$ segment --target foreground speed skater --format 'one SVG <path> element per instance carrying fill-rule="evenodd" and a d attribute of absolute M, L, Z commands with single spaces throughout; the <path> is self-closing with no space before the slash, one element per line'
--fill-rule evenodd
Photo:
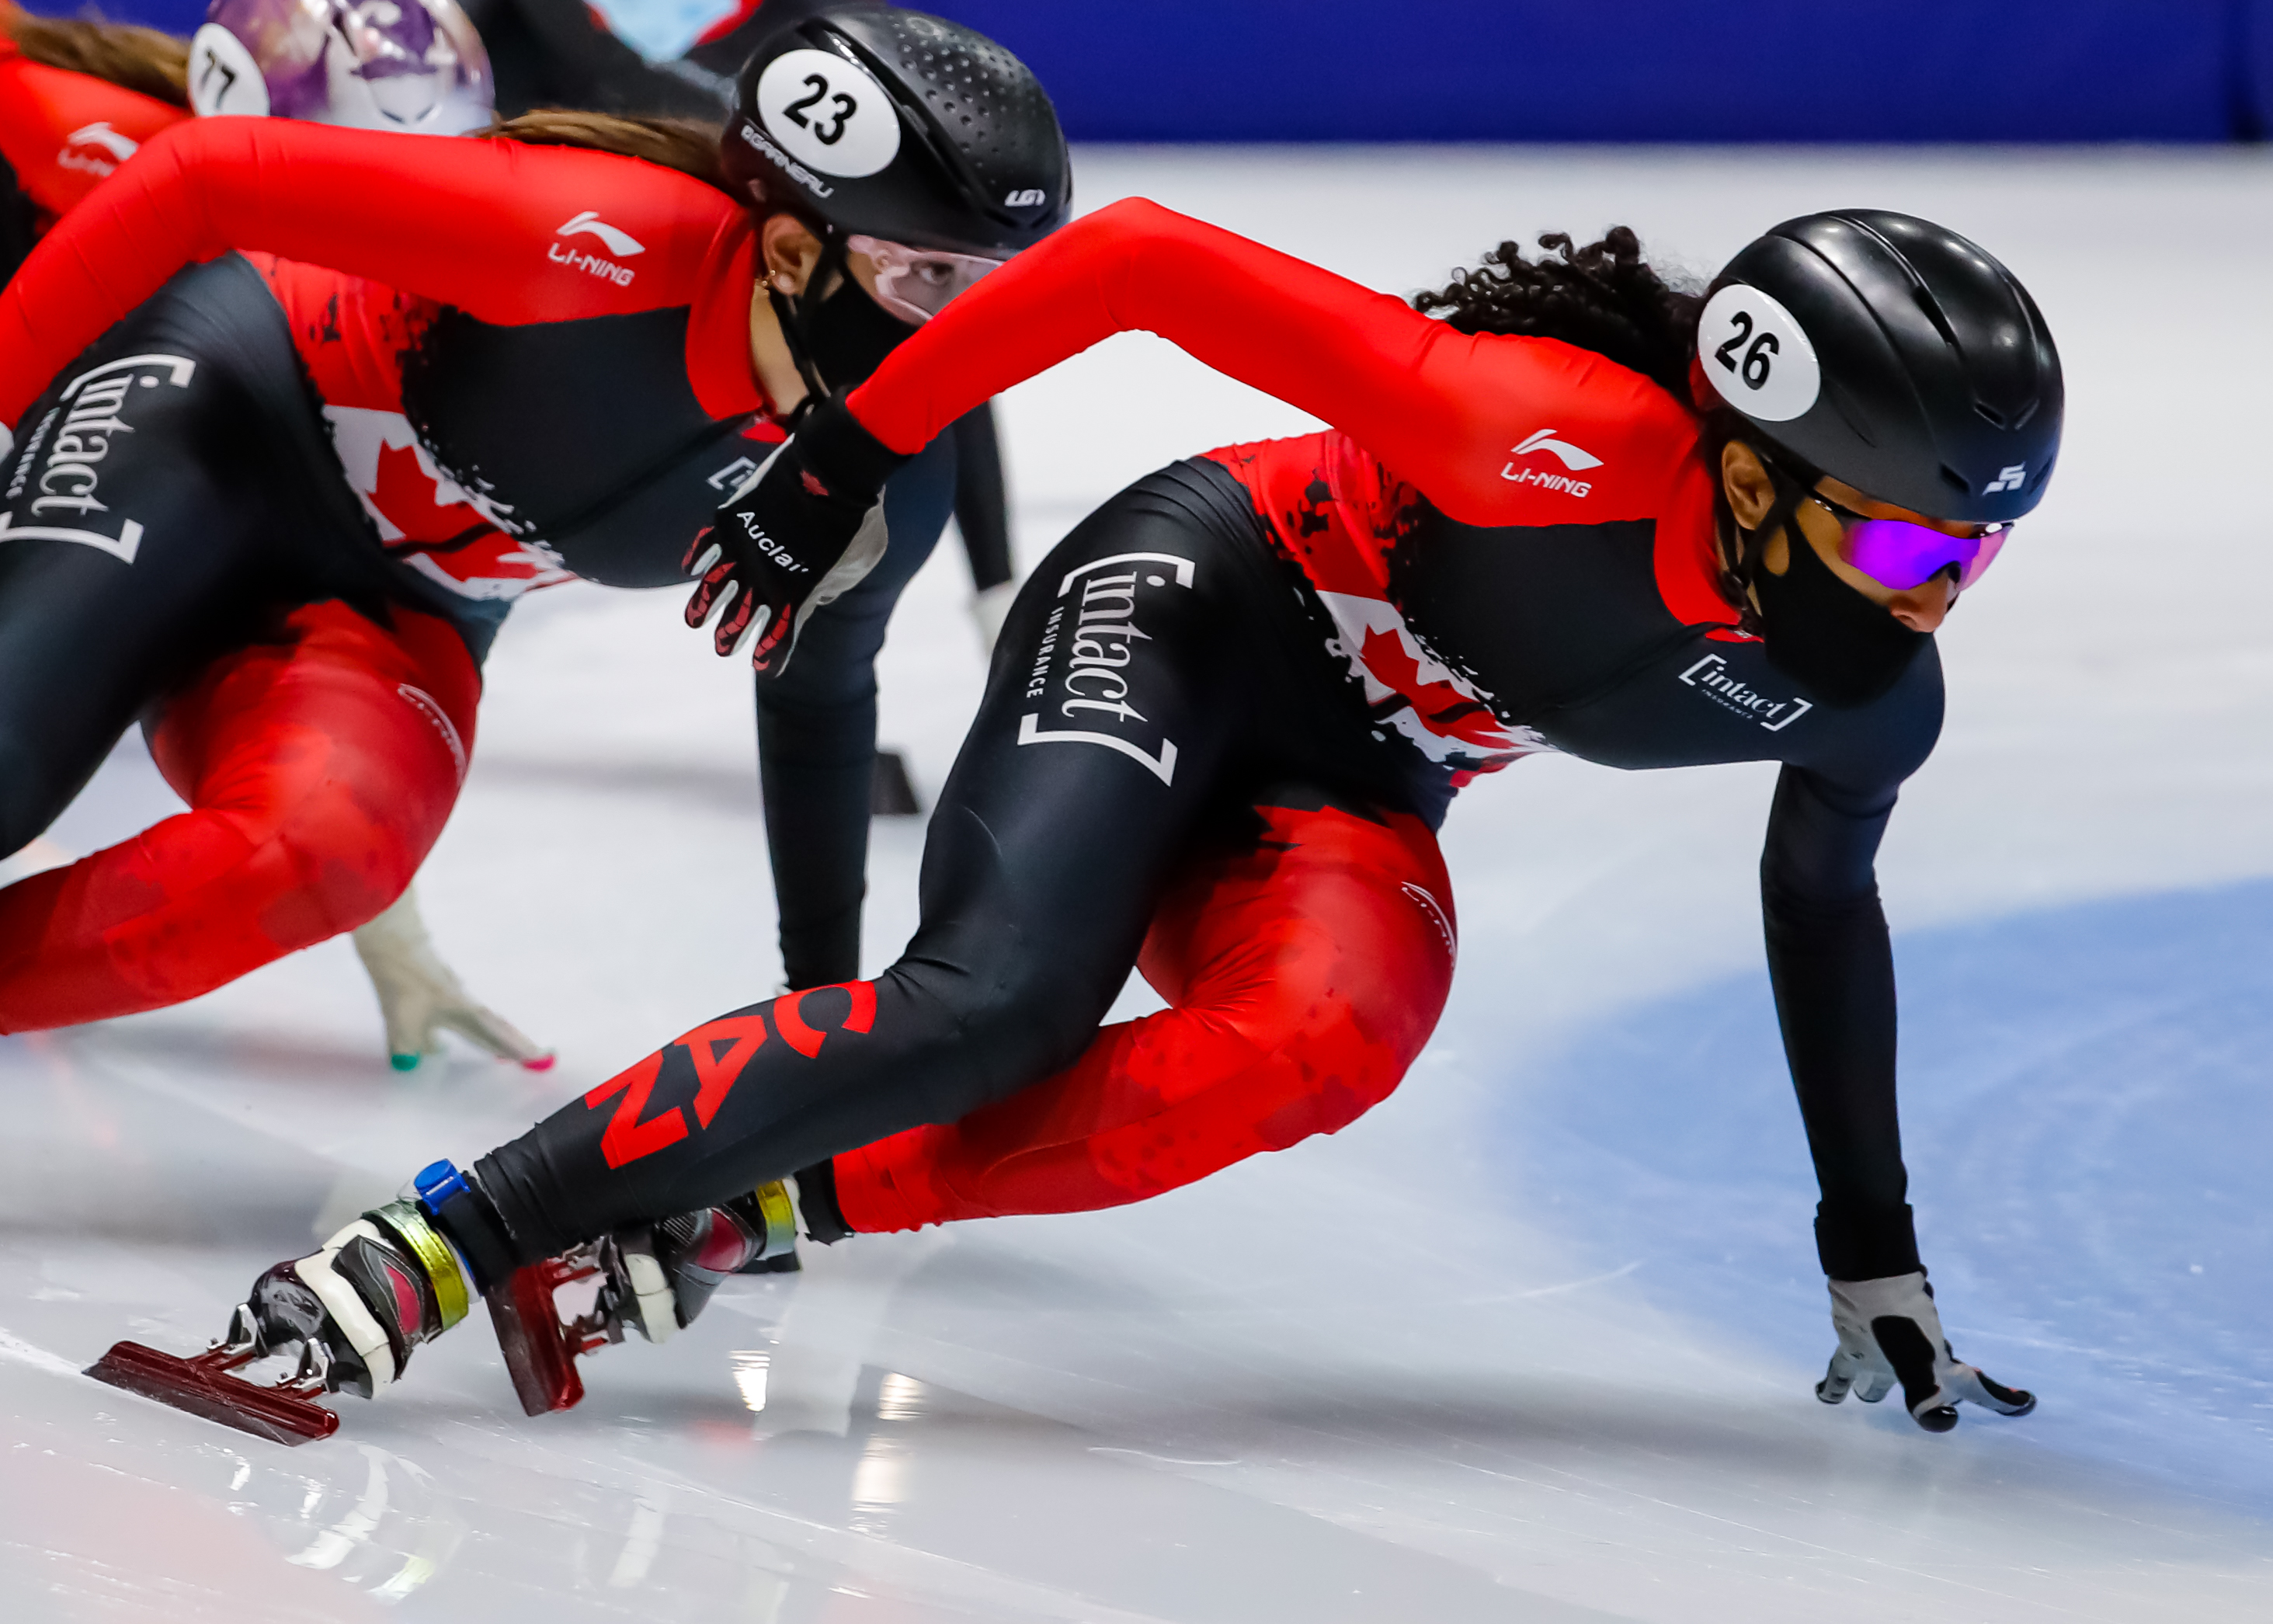
<path fill-rule="evenodd" d="M 478 1292 L 512 1310 L 526 1272 L 593 1259 L 618 1322 L 665 1334 L 689 1320 L 714 1265 L 773 1236 L 747 1218 L 754 1192 L 793 1177 L 799 1221 L 812 1237 L 1136 1201 L 1351 1121 L 1392 1091 L 1429 1034 L 1451 981 L 1455 914 L 1433 831 L 1461 783 L 1547 748 L 1631 770 L 1761 759 L 1782 763 L 1760 865 L 1768 966 L 1822 1197 L 1815 1230 L 1839 1344 L 1818 1396 L 1902 1397 L 1927 1431 L 1954 1426 L 1960 1401 L 2015 1416 L 2035 1401 L 1954 1358 L 1917 1252 L 1895 1112 L 1895 986 L 1873 859 L 1901 785 L 1931 753 L 1943 710 L 1933 631 L 2042 497 L 2059 451 L 2063 399 L 2057 351 L 2026 291 L 1985 251 L 1926 221 L 1855 210 L 1788 221 L 1740 252 L 1702 297 L 1669 289 L 1625 231 L 1531 262 L 1511 246 L 1413 307 L 1141 201 L 1080 222 L 966 296 L 843 402 L 822 406 L 720 518 L 689 618 L 770 664 L 791 650 L 809 582 L 844 566 L 889 472 L 974 400 L 1123 329 L 1142 327 L 1334 425 L 1323 433 L 1217 450 L 1142 479 L 1076 527 L 1019 594 L 973 727 L 930 826 L 917 936 L 882 976 L 755 1004 L 703 1024 L 484 1157 L 257 1282 L 239 1325 L 259 1349 L 304 1348 L 322 1387 L 376 1393 Z M 1133 962 L 1172 1007 L 1136 1022 L 1096 1028 Z"/>
<path fill-rule="evenodd" d="M 964 287 L 1061 222 L 1070 190 L 1066 147 L 1046 94 L 1016 58 L 970 31 L 886 6 L 848 4 L 800 19 L 752 57 L 742 94 L 765 102 L 789 147 L 721 148 L 716 128 L 541 113 L 461 142 L 412 139 L 269 118 L 203 118 L 164 130 L 51 232 L 10 287 L 19 318 L 0 357 L 14 400 L 0 614 L 0 850 L 22 844 L 56 815 L 130 720 L 158 701 L 214 724 L 161 763 L 176 781 L 232 794 L 287 766 L 318 782 L 335 817 L 322 826 L 246 831 L 227 816 L 174 820 L 85 864 L 0 894 L 0 1028 L 24 1030 L 110 1016 L 188 997 L 370 917 L 395 898 L 446 820 L 471 757 L 481 656 L 519 595 L 574 576 L 619 586 L 671 586 L 715 507 L 782 440 L 787 418 L 822 389 L 848 387 Z M 905 540 L 867 580 L 860 613 L 821 616 L 799 681 L 816 710 L 867 710 L 868 731 L 848 730 L 857 800 L 814 819 L 858 837 L 832 846 L 856 940 L 873 731 L 873 658 L 892 598 L 943 525 L 949 498 L 935 462 L 893 480 L 893 524 Z M 65 336 L 91 307 L 68 284 L 123 244 L 137 308 Z M 264 703 L 311 691 L 335 712 L 315 741 L 259 725 Z M 218 239 L 184 252 L 180 212 L 154 231 L 144 211 L 171 180 L 199 191 L 195 227 Z M 808 79 L 839 85 L 821 130 L 849 148 L 783 121 Z M 819 209 L 793 190 L 817 172 L 836 173 Z"/>

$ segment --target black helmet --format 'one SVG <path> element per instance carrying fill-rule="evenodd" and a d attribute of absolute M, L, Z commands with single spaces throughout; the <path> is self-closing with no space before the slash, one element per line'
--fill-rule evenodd
<path fill-rule="evenodd" d="M 1071 199 L 1070 158 L 1053 105 L 1033 74 L 1008 50 L 972 30 L 924 13 L 859 1 L 810 11 L 762 41 L 739 74 L 735 113 L 723 143 L 725 166 L 757 207 L 792 211 L 818 227 L 824 239 L 860 233 L 916 247 L 1001 258 L 1032 245 L 1066 221 Z"/>
<path fill-rule="evenodd" d="M 1714 281 L 1699 321 L 1698 365 L 1716 395 L 1791 456 L 1872 497 L 1938 518 L 1968 524 L 2013 522 L 2038 505 L 2058 455 L 2064 410 L 2059 358 L 2042 316 L 2020 282 L 1985 251 L 1946 228 L 1896 213 L 1854 210 L 1818 214 L 1783 222 L 1739 252 Z"/>

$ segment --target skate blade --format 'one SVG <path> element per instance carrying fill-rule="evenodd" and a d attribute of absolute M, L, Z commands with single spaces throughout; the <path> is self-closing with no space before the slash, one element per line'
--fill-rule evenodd
<path fill-rule="evenodd" d="M 84 1372 L 93 1379 L 287 1447 L 332 1436 L 338 1427 L 339 1416 L 304 1394 L 284 1387 L 258 1385 L 229 1373 L 221 1350 L 184 1359 L 131 1342 L 119 1342 Z"/>
<path fill-rule="evenodd" d="M 577 1349 L 570 1348 L 553 1299 L 556 1289 L 577 1274 L 550 1260 L 522 1268 L 484 1295 L 499 1347 L 525 1415 L 535 1417 L 569 1410 L 582 1401 L 585 1390 L 573 1361 Z"/>

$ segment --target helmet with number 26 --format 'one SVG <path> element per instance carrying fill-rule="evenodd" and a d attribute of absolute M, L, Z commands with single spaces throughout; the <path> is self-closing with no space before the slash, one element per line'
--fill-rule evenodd
<path fill-rule="evenodd" d="M 851 241 L 879 267 L 879 299 L 907 320 L 919 322 L 986 268 L 1042 239 L 1068 218 L 1071 189 L 1070 157 L 1051 101 L 1030 71 L 1008 50 L 966 27 L 919 12 L 872 4 L 847 4 L 806 13 L 761 44 L 739 73 L 736 112 L 723 142 L 726 167 L 759 211 L 785 210 L 804 218 L 825 241 Z"/>
<path fill-rule="evenodd" d="M 1774 452 L 1873 498 L 1939 520 L 1971 526 L 2007 526 L 2038 505 L 2058 455 L 2064 413 L 2060 361 L 2044 319 L 2022 285 L 1987 252 L 1948 229 L 1897 213 L 1842 209 L 1784 222 L 1740 252 L 1712 284 L 1699 327 L 1699 404 L 1730 406 Z"/>
<path fill-rule="evenodd" d="M 486 51 L 471 21 L 453 0 L 212 0 L 205 24 L 191 39 L 188 68 L 189 94 L 197 114 L 274 116 L 356 128 L 454 135 L 484 127 L 492 118 L 493 86 Z"/>

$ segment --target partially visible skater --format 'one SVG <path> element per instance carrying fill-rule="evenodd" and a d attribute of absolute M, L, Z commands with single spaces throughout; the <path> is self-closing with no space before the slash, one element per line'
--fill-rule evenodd
<path fill-rule="evenodd" d="M 41 1030 L 176 1003 L 347 929 L 400 976 L 393 1007 L 428 1015 L 438 960 L 398 901 L 452 809 L 471 757 L 482 659 L 520 596 L 575 577 L 624 587 L 673 586 L 720 500 L 750 478 L 812 402 L 850 387 L 956 295 L 1065 218 L 1071 177 L 1050 99 L 1021 63 L 985 37 L 911 11 L 855 3 L 797 9 L 746 63 L 739 94 L 787 130 L 779 144 L 722 146 L 718 126 L 574 113 L 533 113 L 466 140 L 427 141 L 277 117 L 204 117 L 164 129 L 52 230 L 8 288 L 0 415 L 17 433 L 0 509 L 0 852 L 40 834 L 136 718 L 155 713 L 154 754 L 192 809 L 113 848 L 0 891 L 0 1031 Z M 819 788 L 804 780 L 770 799 L 798 811 L 831 890 L 813 935 L 825 970 L 857 931 L 874 728 L 873 658 L 894 597 L 941 532 L 951 501 L 951 456 L 898 469 L 880 523 L 853 564 L 806 596 L 812 644 L 797 680 L 851 765 Z M 358 79 L 321 39 L 297 62 L 262 62 L 230 31 L 208 24 L 190 49 L 190 93 L 211 111 L 306 109 L 301 93 L 344 78 L 385 110 L 449 109 L 409 71 Z M 266 0 L 221 0 L 290 33 L 311 13 Z"/>
<path fill-rule="evenodd" d="M 423 0 L 365 19 L 346 4 L 281 8 L 270 0 L 215 0 L 193 41 L 135 26 L 38 17 L 9 6 L 0 17 L 0 280 L 12 275 L 36 240 L 160 132 L 196 115 L 269 113 L 345 126 L 453 135 L 491 119 L 480 38 L 451 0 Z M 274 641 L 221 650 L 194 681 L 146 709 L 142 722 L 162 773 L 192 808 L 184 820 L 146 836 L 145 878 L 164 879 L 165 857 L 201 843 L 206 880 L 232 844 L 254 865 L 266 848 L 297 846 L 308 870 L 321 871 L 325 846 L 365 843 L 369 830 L 349 812 L 358 765 L 399 766 L 341 736 L 371 717 L 353 705 L 358 680 L 410 675 L 407 624 L 353 643 L 293 636 L 296 650 L 280 658 Z M 501 1058 L 544 1070 L 552 1056 L 469 991 L 434 945 L 411 885 L 353 932 L 354 945 L 372 981 L 394 1067 L 412 1070 L 453 1029 Z M 90 877 L 117 878 L 121 853 L 110 851 L 32 877 L 0 896 L 0 1030 L 29 1013 L 19 992 L 40 962 L 69 964 L 94 925 L 105 956 L 134 957 L 147 929 L 147 910 L 86 908 Z M 236 708 L 236 737 L 255 748 L 210 752 L 219 696 Z M 431 725 L 407 709 L 396 716 L 415 733 Z M 289 733 L 304 748 L 289 753 L 272 747 Z"/>
<path fill-rule="evenodd" d="M 2044 493 L 2061 438 L 2061 369 L 2041 314 L 1998 260 L 1949 229 L 1897 214 L 1840 210 L 1784 222 L 1740 252 L 1701 297 L 1669 287 L 1625 229 L 1528 261 L 1512 244 L 1411 305 L 1140 200 L 1084 219 L 962 298 L 847 398 L 823 404 L 717 520 L 688 618 L 770 669 L 788 654 L 812 586 L 855 560 L 883 479 L 970 405 L 1116 332 L 1143 328 L 1335 425 L 1323 432 L 1216 450 L 1140 479 L 1074 530 L 1018 595 L 973 726 L 930 825 L 917 935 L 881 977 L 748 1004 L 686 1033 L 462 1171 L 438 1162 L 407 1196 L 259 1278 L 232 1327 L 233 1357 L 298 1348 L 302 1386 L 373 1394 L 485 1294 L 532 1410 L 573 1395 L 543 1356 L 679 1329 L 741 1261 L 810 1238 L 1136 1201 L 1352 1121 L 1392 1090 L 1430 1034 L 1452 978 L 1455 912 L 1433 831 L 1471 778 L 1550 748 L 1629 770 L 1757 760 L 1782 763 L 1759 866 L 1769 971 L 1821 1194 L 1815 1229 L 1838 1344 L 1819 1397 L 1902 1395 L 1927 1431 L 1954 1427 L 1960 1401 L 2017 1416 L 2036 1402 L 1954 1357 L 1917 1246 L 1896 1114 L 1896 989 L 1873 860 L 1902 785 L 1932 751 L 1944 706 L 1933 632 Z M 604 1277 L 594 1314 L 548 1344 L 539 1284 L 581 1267 Z M 1136 1022 L 1097 1027 L 1133 964 L 1171 1006 Z"/>

